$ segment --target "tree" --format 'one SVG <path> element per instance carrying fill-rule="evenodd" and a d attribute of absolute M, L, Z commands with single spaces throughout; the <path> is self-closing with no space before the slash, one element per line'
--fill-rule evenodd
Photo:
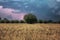
<path fill-rule="evenodd" d="M 1 17 L 0 19 L 1 21 Z"/>
<path fill-rule="evenodd" d="M 26 23 L 31 23 L 29 24 L 36 23 L 37 23 L 37 19 L 35 15 L 31 14 L 28 14 L 24 16 L 24 19 Z"/>
<path fill-rule="evenodd" d="M 4 23 L 4 20 L 0 20 L 0 23 Z"/>
<path fill-rule="evenodd" d="M 4 23 L 9 23 L 9 20 L 6 18 L 2 19 L 4 20 Z"/>
<path fill-rule="evenodd" d="M 6 18 L 4 18 L 4 20 L 9 20 Z"/>
<path fill-rule="evenodd" d="M 18 20 L 14 20 L 14 23 L 19 23 L 19 21 Z"/>
<path fill-rule="evenodd" d="M 60 21 L 56 22 L 60 24 Z"/>
<path fill-rule="evenodd" d="M 19 23 L 19 21 L 17 20 L 11 20 L 10 23 Z"/>
<path fill-rule="evenodd" d="M 48 23 L 48 21 L 46 20 L 39 20 L 39 23 Z"/>
<path fill-rule="evenodd" d="M 49 21 L 48 20 L 44 20 L 44 23 L 49 23 Z"/>
<path fill-rule="evenodd" d="M 22 20 L 20 20 L 20 23 L 26 23 Z"/>
<path fill-rule="evenodd" d="M 53 21 L 52 20 L 48 20 L 48 23 L 53 23 Z"/>
<path fill-rule="evenodd" d="M 44 21 L 43 20 L 39 20 L 39 23 L 43 23 Z"/>

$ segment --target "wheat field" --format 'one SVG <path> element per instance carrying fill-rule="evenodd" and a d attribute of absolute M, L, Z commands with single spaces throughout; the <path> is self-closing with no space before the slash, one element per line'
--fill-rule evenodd
<path fill-rule="evenodd" d="M 0 40 L 60 40 L 60 24 L 0 24 Z"/>

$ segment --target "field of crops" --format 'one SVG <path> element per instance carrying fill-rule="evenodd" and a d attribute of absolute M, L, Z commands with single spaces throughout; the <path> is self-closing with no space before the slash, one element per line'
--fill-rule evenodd
<path fill-rule="evenodd" d="M 0 40 L 60 40 L 60 24 L 0 24 Z"/>

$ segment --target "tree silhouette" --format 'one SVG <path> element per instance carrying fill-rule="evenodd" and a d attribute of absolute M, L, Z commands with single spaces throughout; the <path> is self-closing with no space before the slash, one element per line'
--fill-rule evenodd
<path fill-rule="evenodd" d="M 26 23 L 31 23 L 29 24 L 36 23 L 37 23 L 37 19 L 35 15 L 31 14 L 28 14 L 24 16 L 24 19 Z"/>

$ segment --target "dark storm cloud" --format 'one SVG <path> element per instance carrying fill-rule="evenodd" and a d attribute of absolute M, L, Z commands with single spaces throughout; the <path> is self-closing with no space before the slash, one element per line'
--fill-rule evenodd
<path fill-rule="evenodd" d="M 60 20 L 59 17 L 60 17 L 60 12 L 59 12 L 60 11 L 59 8 L 60 8 L 60 0 L 0 0 L 0 5 L 3 6 L 4 8 L 11 8 L 11 9 L 19 10 L 19 12 L 18 13 L 20 13 L 20 12 L 26 12 L 26 13 L 30 13 L 31 12 L 31 13 L 34 13 L 39 19 L 52 19 L 52 20 Z M 56 10 L 58 11 L 56 12 Z M 10 18 L 12 18 L 9 16 Z M 15 13 L 13 12 L 13 13 Z M 59 10 L 59 11 L 58 10 Z"/>

